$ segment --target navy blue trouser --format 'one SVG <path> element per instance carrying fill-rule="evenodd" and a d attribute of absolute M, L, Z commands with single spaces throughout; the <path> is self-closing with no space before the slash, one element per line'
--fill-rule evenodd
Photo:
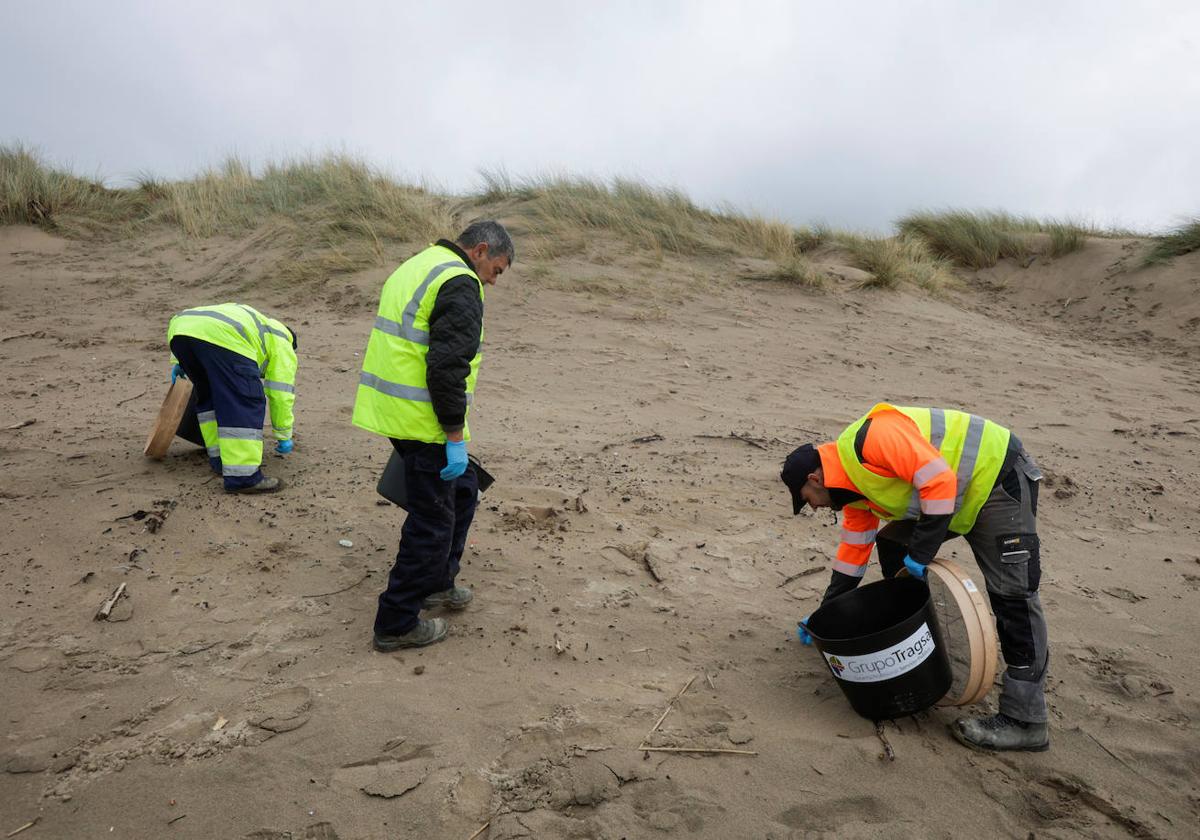
<path fill-rule="evenodd" d="M 418 623 L 418 616 L 424 597 L 453 587 L 457 575 L 478 500 L 478 483 L 476 474 L 470 467 L 457 479 L 448 482 L 440 477 L 440 470 L 446 466 L 445 445 L 392 439 L 392 444 L 404 459 L 408 515 L 404 523 L 395 563 L 389 574 L 387 589 L 380 595 L 374 629 L 377 634 L 400 635 L 411 631 Z"/>
<path fill-rule="evenodd" d="M 170 348 L 193 386 L 196 403 L 197 418 L 202 431 L 217 432 L 217 438 L 210 440 L 211 434 L 205 436 L 210 465 L 215 472 L 223 475 L 225 489 L 232 490 L 254 485 L 264 480 L 259 464 L 223 464 L 218 440 L 223 430 L 234 430 L 241 436 L 257 433 L 260 441 L 266 408 L 266 401 L 258 367 L 252 360 L 233 351 L 193 337 L 177 335 L 171 340 Z"/>

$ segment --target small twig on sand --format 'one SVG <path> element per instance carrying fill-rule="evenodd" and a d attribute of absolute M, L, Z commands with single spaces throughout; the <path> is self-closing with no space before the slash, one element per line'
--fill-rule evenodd
<path fill-rule="evenodd" d="M 100 608 L 93 619 L 98 621 L 107 619 L 118 600 L 123 596 L 126 588 L 126 583 L 122 582 L 114 591 L 110 597 L 103 602 Z"/>
<path fill-rule="evenodd" d="M 729 754 L 734 755 L 750 755 L 754 756 L 758 755 L 758 751 L 752 751 L 732 749 L 695 747 L 654 747 L 642 745 L 639 749 L 648 752 L 685 753 L 711 755 Z"/>
<path fill-rule="evenodd" d="M 168 826 L 186 817 L 188 814 L 181 814 L 171 819 L 167 823 Z"/>
<path fill-rule="evenodd" d="M 722 440 L 731 438 L 736 439 L 755 447 L 764 450 L 769 449 L 766 445 L 760 441 L 747 435 L 731 432 L 726 436 L 701 434 L 697 435 L 693 437 L 704 439 L 720 439 Z"/>
<path fill-rule="evenodd" d="M 118 401 L 115 405 L 118 407 L 126 403 L 139 398 L 146 395 L 149 392 L 145 390 L 140 393 L 131 397 Z"/>
<path fill-rule="evenodd" d="M 487 829 L 490 825 L 492 820 L 490 819 L 486 822 L 469 837 L 468 840 L 474 840 Z"/>
<path fill-rule="evenodd" d="M 337 590 L 331 592 L 306 595 L 300 596 L 306 598 L 313 598 L 326 597 L 342 593 L 354 588 L 361 584 L 372 574 L 368 570 L 361 578 L 352 584 Z"/>
<path fill-rule="evenodd" d="M 876 721 L 875 726 L 875 731 L 882 744 L 885 752 L 880 756 L 881 760 L 886 758 L 887 761 L 895 761 L 895 754 L 892 746 L 886 736 L 884 729 L 884 725 L 882 721 Z"/>
<path fill-rule="evenodd" d="M 781 588 L 798 579 L 821 571 L 826 568 L 826 564 L 820 563 L 805 568 L 798 572 L 789 576 L 777 586 Z"/>
<path fill-rule="evenodd" d="M 706 671 L 705 677 L 710 686 L 711 689 L 715 691 L 715 684 L 712 677 Z"/>
<path fill-rule="evenodd" d="M 662 441 L 666 439 L 661 434 L 653 433 L 652 434 L 632 439 L 629 443 L 640 444 Z M 623 443 L 614 441 L 606 444 L 600 448 L 603 452 L 615 447 L 623 445 Z"/>
<path fill-rule="evenodd" d="M 10 838 L 36 825 L 40 820 L 40 815 L 31 821 L 6 834 L 6 838 Z"/>
<path fill-rule="evenodd" d="M 7 430 L 16 430 L 35 424 L 37 419 L 26 419 L 6 427 Z"/>
<path fill-rule="evenodd" d="M 694 674 L 674 697 L 670 700 L 665 710 L 652 728 L 642 740 L 641 748 L 644 748 L 646 740 L 659 728 L 673 707 L 675 703 L 690 687 L 696 678 Z"/>
<path fill-rule="evenodd" d="M 0 342 L 5 342 L 21 338 L 31 337 L 36 338 L 44 337 L 45 332 L 40 330 L 38 331 L 16 334 L 11 335 L 0 338 Z M 21 830 L 30 827 L 28 826 L 23 826 Z"/>
<path fill-rule="evenodd" d="M 1136 775 L 1142 775 L 1133 768 L 1094 736 L 1090 733 L 1080 727 L 1080 731 L 1086 735 L 1111 757 Z"/>

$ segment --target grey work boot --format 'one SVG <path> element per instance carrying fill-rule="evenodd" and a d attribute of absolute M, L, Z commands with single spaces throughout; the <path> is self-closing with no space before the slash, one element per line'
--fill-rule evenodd
<path fill-rule="evenodd" d="M 436 619 L 419 620 L 417 625 L 407 633 L 399 635 L 374 634 L 373 643 L 374 648 L 381 652 L 390 652 L 404 648 L 425 646 L 443 640 L 448 634 L 448 623 L 445 619 L 435 618 Z"/>
<path fill-rule="evenodd" d="M 453 610 L 463 610 L 473 599 L 473 593 L 470 588 L 455 586 L 447 590 L 431 594 L 424 599 L 423 609 L 432 609 L 443 607 Z"/>
<path fill-rule="evenodd" d="M 1034 723 L 1019 721 L 1002 713 L 987 717 L 960 718 L 950 727 L 955 739 L 968 746 L 985 751 L 1046 751 L 1049 747 L 1048 728 L 1046 723 Z"/>
<path fill-rule="evenodd" d="M 227 492 L 238 494 L 253 494 L 272 493 L 277 492 L 283 488 L 284 484 L 280 478 L 265 478 L 259 483 L 245 487 L 229 490 Z"/>

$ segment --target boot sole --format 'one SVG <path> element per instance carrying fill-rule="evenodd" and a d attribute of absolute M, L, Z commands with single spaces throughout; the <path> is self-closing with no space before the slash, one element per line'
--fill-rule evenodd
<path fill-rule="evenodd" d="M 470 601 L 460 604 L 455 604 L 447 602 L 427 602 L 423 602 L 422 608 L 428 610 L 443 608 L 453 611 L 460 611 L 464 610 L 470 605 Z"/>
<path fill-rule="evenodd" d="M 1049 741 L 1039 745 L 999 748 L 976 743 L 968 739 L 960 732 L 956 726 L 952 725 L 949 728 L 953 738 L 961 744 L 981 753 L 992 754 L 1007 752 L 1044 752 L 1049 750 L 1050 745 Z"/>

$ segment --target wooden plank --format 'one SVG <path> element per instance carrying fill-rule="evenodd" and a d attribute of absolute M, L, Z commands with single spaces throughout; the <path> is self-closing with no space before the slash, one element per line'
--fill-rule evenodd
<path fill-rule="evenodd" d="M 170 387 L 160 409 L 154 425 L 146 441 L 144 452 L 146 456 L 160 461 L 166 454 L 186 411 L 193 385 L 186 378 L 178 377 Z"/>

